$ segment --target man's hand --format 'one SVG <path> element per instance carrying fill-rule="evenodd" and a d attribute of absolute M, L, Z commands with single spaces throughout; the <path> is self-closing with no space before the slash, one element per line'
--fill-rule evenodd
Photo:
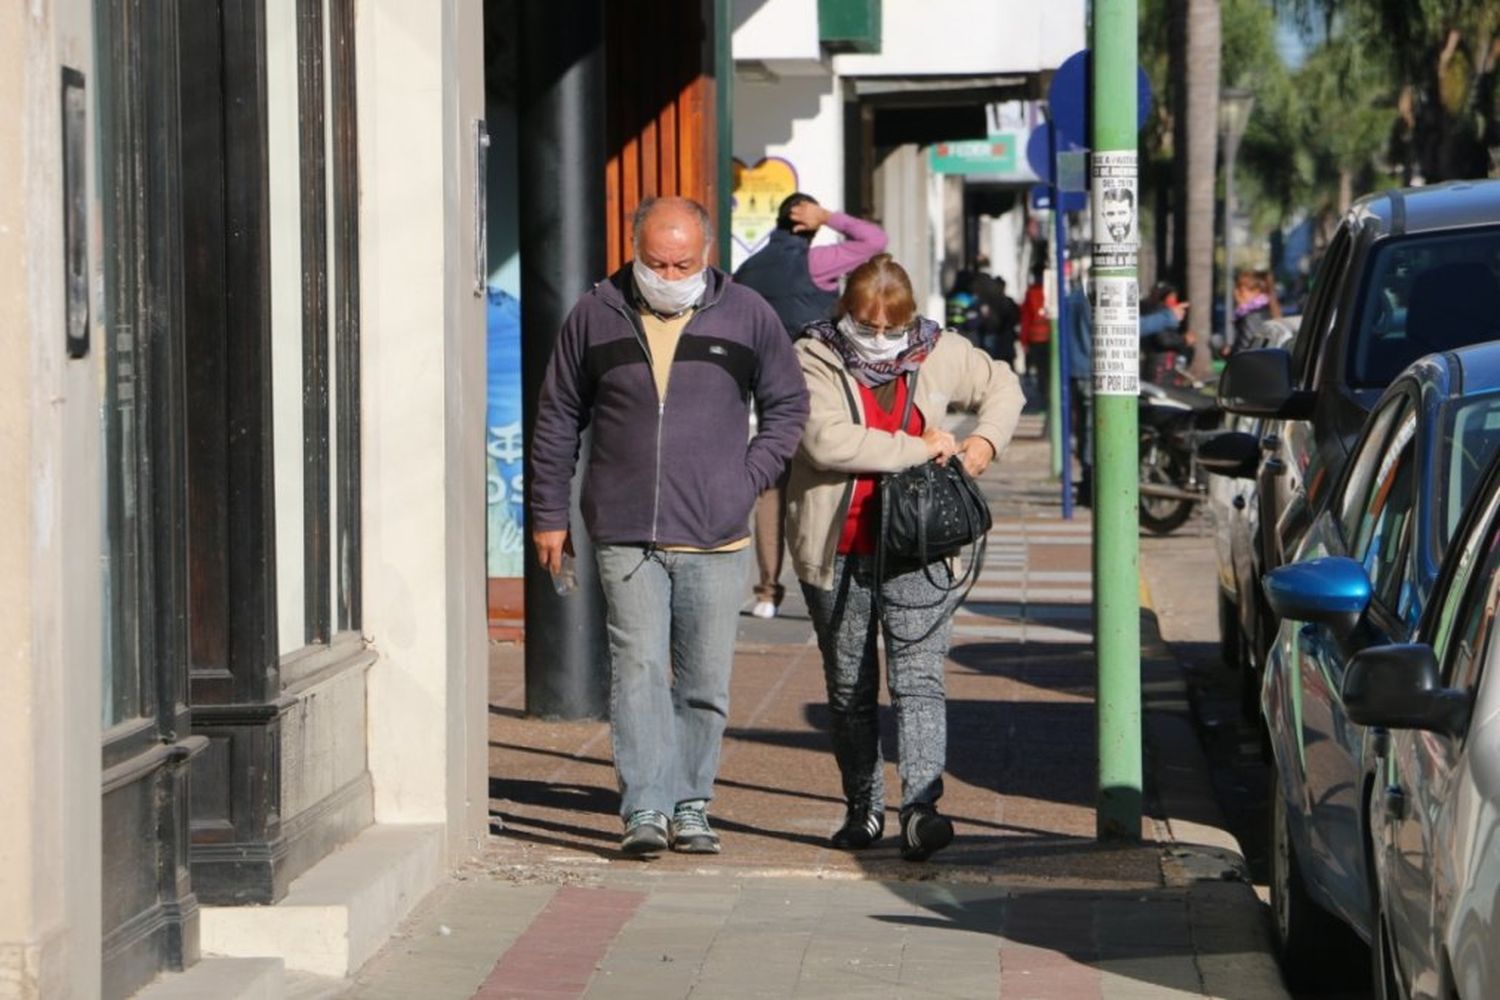
<path fill-rule="evenodd" d="M 537 531 L 533 533 L 533 540 L 539 562 L 550 574 L 560 573 L 564 553 L 572 555 L 574 551 L 569 531 L 565 529 L 545 531 Z"/>
<path fill-rule="evenodd" d="M 826 223 L 831 213 L 820 205 L 810 201 L 797 203 L 788 212 L 788 216 L 794 223 L 793 232 L 813 232 Z"/>
<path fill-rule="evenodd" d="M 965 469 L 971 477 L 977 477 L 983 473 L 996 455 L 995 446 L 987 439 L 977 435 L 971 435 L 965 439 L 958 452 Z"/>
<path fill-rule="evenodd" d="M 1190 303 L 1186 302 L 1179 302 L 1168 306 L 1179 323 L 1182 321 L 1186 315 L 1189 309 Z"/>

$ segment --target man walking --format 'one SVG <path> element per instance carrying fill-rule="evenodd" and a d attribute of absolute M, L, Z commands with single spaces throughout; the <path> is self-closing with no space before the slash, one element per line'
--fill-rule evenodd
<path fill-rule="evenodd" d="M 832 317 L 840 278 L 884 250 L 888 238 L 879 225 L 824 208 L 812 196 L 799 192 L 787 196 L 779 206 L 777 224 L 764 247 L 746 260 L 734 274 L 734 281 L 759 293 L 772 306 L 790 338 L 795 339 L 806 324 Z M 755 514 L 756 554 L 759 572 L 752 614 L 764 618 L 774 618 L 785 595 L 779 580 L 784 558 L 785 473 L 757 499 Z M 845 238 L 839 243 L 812 247 L 817 231 L 825 225 Z"/>
<path fill-rule="evenodd" d="M 798 443 L 808 412 L 806 387 L 790 343 L 770 306 L 708 263 L 711 222 L 702 205 L 681 197 L 643 201 L 634 218 L 634 261 L 585 294 L 562 325 L 541 390 L 529 458 L 532 536 L 541 565 L 557 574 L 569 539 L 569 489 L 584 425 L 593 429 L 582 501 L 583 521 L 593 541 L 606 605 L 610 659 L 612 744 L 625 824 L 622 850 L 644 856 L 670 847 L 688 853 L 717 853 L 721 845 L 707 818 L 728 707 L 729 684 L 751 509 L 758 493 L 775 482 Z M 752 400 L 761 415 L 757 433 L 750 439 L 748 413 Z"/>

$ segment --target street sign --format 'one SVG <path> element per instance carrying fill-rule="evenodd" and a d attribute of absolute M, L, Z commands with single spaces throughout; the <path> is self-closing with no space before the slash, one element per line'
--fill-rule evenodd
<path fill-rule="evenodd" d="M 1084 49 L 1073 54 L 1056 70 L 1048 90 L 1048 101 L 1051 121 L 1058 129 L 1062 147 L 1087 147 L 1090 140 L 1089 104 L 1090 50 Z M 1151 107 L 1152 94 L 1149 80 L 1144 70 L 1137 67 L 1137 99 L 1136 124 L 1137 130 L 1144 125 Z"/>
<path fill-rule="evenodd" d="M 1087 150 L 1075 143 L 1063 142 L 1057 151 L 1060 168 L 1061 187 L 1068 191 L 1085 192 L 1088 188 L 1086 165 Z M 1045 122 L 1032 131 L 1026 146 L 1026 159 L 1038 178 L 1045 183 L 1053 184 L 1051 137 L 1052 125 Z"/>
<path fill-rule="evenodd" d="M 1051 211 L 1053 207 L 1053 196 L 1051 186 L 1046 184 L 1037 184 L 1030 189 L 1030 204 L 1033 211 Z M 1084 211 L 1087 207 L 1087 193 L 1080 191 L 1069 191 L 1063 193 L 1062 204 L 1063 211 L 1068 213 Z"/>

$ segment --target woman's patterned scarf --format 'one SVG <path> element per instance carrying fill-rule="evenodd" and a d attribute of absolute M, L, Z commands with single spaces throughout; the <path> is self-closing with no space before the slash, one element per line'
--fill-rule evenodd
<path fill-rule="evenodd" d="M 861 357 L 832 321 L 821 321 L 810 324 L 803 329 L 802 335 L 817 339 L 832 348 L 839 356 L 850 375 L 863 386 L 873 389 L 907 373 L 915 371 L 931 351 L 941 333 L 941 327 L 937 322 L 918 316 L 917 324 L 907 348 L 894 358 L 888 361 L 872 362 Z"/>

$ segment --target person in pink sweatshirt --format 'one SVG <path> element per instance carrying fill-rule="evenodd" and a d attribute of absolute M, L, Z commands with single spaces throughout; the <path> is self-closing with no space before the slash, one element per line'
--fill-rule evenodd
<path fill-rule="evenodd" d="M 745 261 L 733 275 L 734 281 L 756 291 L 773 307 L 791 339 L 796 339 L 806 325 L 831 318 L 837 302 L 840 279 L 885 249 L 888 237 L 877 224 L 827 209 L 806 193 L 788 195 L 779 206 L 777 224 L 765 246 Z M 755 588 L 754 616 L 765 618 L 775 617 L 785 592 L 779 580 L 783 563 L 786 475 L 759 496 L 754 517 L 759 580 Z M 844 238 L 837 243 L 813 246 L 812 240 L 824 225 Z"/>

